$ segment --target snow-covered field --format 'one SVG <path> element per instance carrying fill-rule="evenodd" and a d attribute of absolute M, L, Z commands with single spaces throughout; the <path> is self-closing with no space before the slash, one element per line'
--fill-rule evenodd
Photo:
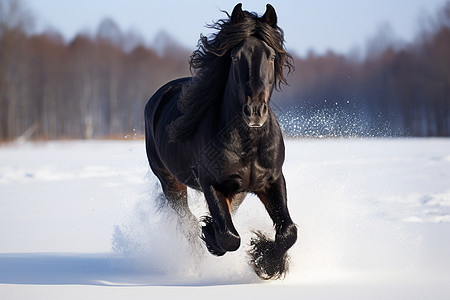
<path fill-rule="evenodd" d="M 168 299 L 280 299 L 284 297 L 314 299 L 450 299 L 450 139 L 309 139 L 287 141 L 287 156 L 284 169 L 288 190 L 288 201 L 292 217 L 299 227 L 300 238 L 291 251 L 291 271 L 283 281 L 261 282 L 247 263 L 246 250 L 254 229 L 273 234 L 270 220 L 261 203 L 253 196 L 248 196 L 234 218 L 235 225 L 243 239 L 241 248 L 220 258 L 214 257 L 203 251 L 192 252 L 169 210 L 158 207 L 156 200 L 160 192 L 156 179 L 149 171 L 143 141 L 75 141 L 2 145 L 0 149 L 0 299 L 130 299 L 135 298 Z M 200 194 L 190 191 L 191 206 L 197 217 L 205 213 L 205 202 Z"/>

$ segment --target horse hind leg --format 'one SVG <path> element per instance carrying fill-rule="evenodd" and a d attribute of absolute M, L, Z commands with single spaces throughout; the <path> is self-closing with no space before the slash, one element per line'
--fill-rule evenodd
<path fill-rule="evenodd" d="M 188 205 L 187 192 L 187 187 L 170 175 L 158 176 L 161 182 L 164 195 L 167 200 L 168 205 L 176 214 L 178 222 L 178 227 L 183 234 L 187 239 L 192 246 L 198 244 L 199 230 L 199 226 L 197 218 L 193 215 Z"/>

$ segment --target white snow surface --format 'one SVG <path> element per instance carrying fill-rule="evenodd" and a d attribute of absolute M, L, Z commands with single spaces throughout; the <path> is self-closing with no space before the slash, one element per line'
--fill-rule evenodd
<path fill-rule="evenodd" d="M 279 299 L 284 297 L 314 299 L 450 299 L 450 139 L 323 139 L 287 140 L 284 173 L 286 177 L 290 212 L 299 229 L 299 239 L 290 252 L 290 271 L 284 280 L 266 282 L 259 279 L 248 264 L 247 250 L 254 231 L 259 230 L 270 236 L 274 235 L 272 223 L 262 204 L 255 196 L 249 195 L 232 219 L 242 238 L 240 250 L 220 257 L 211 256 L 202 244 L 193 247 L 188 244 L 171 210 L 159 203 L 161 191 L 156 178 L 149 169 L 143 141 L 71 141 L 4 145 L 0 147 L 0 299 L 137 299 L 142 298 L 191 299 Z M 206 213 L 205 200 L 199 192 L 189 191 L 190 203 L 193 213 L 199 217 Z"/>

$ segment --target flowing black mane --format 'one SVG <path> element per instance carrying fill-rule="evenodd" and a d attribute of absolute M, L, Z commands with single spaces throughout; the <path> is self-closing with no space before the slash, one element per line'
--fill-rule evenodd
<path fill-rule="evenodd" d="M 193 52 L 189 62 L 193 78 L 189 83 L 183 87 L 182 94 L 178 102 L 178 109 L 184 114 L 169 126 L 169 132 L 172 140 L 177 139 L 184 140 L 192 134 L 207 111 L 215 103 L 221 100 L 226 85 L 231 62 L 230 51 L 248 37 L 252 36 L 262 40 L 276 52 L 275 65 L 275 88 L 279 89 L 282 84 L 288 84 L 282 69 L 287 68 L 289 73 L 293 67 L 291 55 L 285 51 L 283 30 L 275 24 L 271 26 L 255 13 L 243 11 L 245 17 L 236 23 L 229 14 L 227 19 L 222 19 L 207 27 L 219 30 L 209 38 L 201 35 L 198 45 L 198 49 Z"/>

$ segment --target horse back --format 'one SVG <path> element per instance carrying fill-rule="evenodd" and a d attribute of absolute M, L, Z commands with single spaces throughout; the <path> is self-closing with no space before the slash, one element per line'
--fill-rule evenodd
<path fill-rule="evenodd" d="M 189 81 L 192 77 L 185 77 L 174 80 L 167 83 L 156 91 L 154 95 L 149 99 L 145 107 L 144 115 L 145 117 L 145 130 L 146 136 L 155 136 L 155 132 L 160 125 L 165 126 L 175 119 L 181 114 L 177 108 L 177 104 L 178 96 L 181 92 L 183 85 Z M 163 112 L 165 111 L 169 111 L 171 112 L 164 117 Z M 160 119 L 167 119 L 163 123 L 168 123 L 166 124 L 161 124 Z M 172 106 L 172 108 L 167 109 L 168 106 Z"/>

